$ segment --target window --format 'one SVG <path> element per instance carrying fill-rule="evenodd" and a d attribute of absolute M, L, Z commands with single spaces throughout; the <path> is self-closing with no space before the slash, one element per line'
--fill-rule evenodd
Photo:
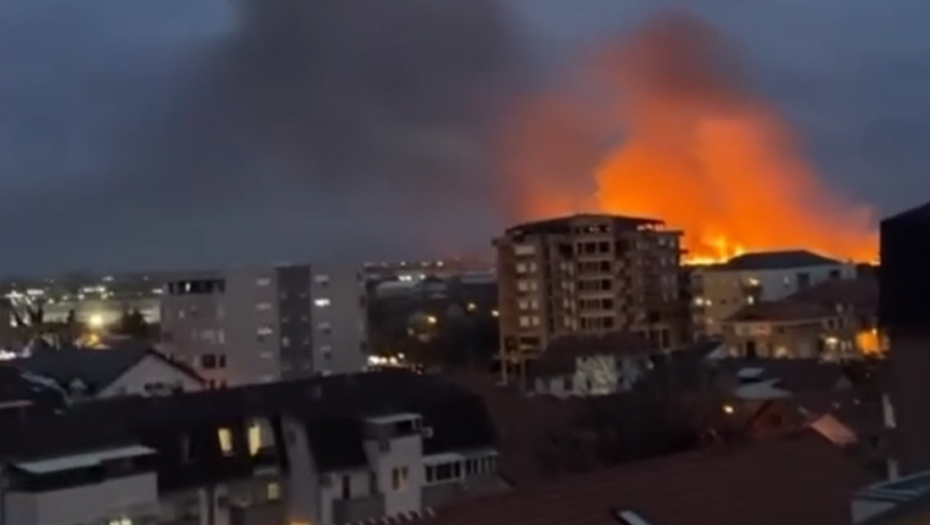
<path fill-rule="evenodd" d="M 248 428 L 247 436 L 249 451 L 252 456 L 256 455 L 262 446 L 261 431 L 259 424 L 256 422 L 252 422 Z"/>
<path fill-rule="evenodd" d="M 232 455 L 233 451 L 233 440 L 231 431 L 227 428 L 220 428 L 218 431 L 218 438 L 220 449 L 224 456 L 228 456 Z"/>
<path fill-rule="evenodd" d="M 341 499 L 346 500 L 351 499 L 352 495 L 351 482 L 351 477 L 348 475 L 343 475 L 341 478 Z"/>
<path fill-rule="evenodd" d="M 330 279 L 329 275 L 323 274 L 318 274 L 314 276 L 314 282 L 320 285 L 324 286 L 329 283 Z"/>
<path fill-rule="evenodd" d="M 281 336 L 281 346 L 284 348 L 288 348 L 290 345 L 290 341 L 289 337 L 285 336 Z"/>
<path fill-rule="evenodd" d="M 326 307 L 330 305 L 331 303 L 330 299 L 326 298 L 319 298 L 314 300 L 314 302 L 315 306 L 320 307 Z"/>
<path fill-rule="evenodd" d="M 132 520 L 127 517 L 120 517 L 122 518 L 112 519 L 108 521 L 108 525 L 132 525 Z"/>
<path fill-rule="evenodd" d="M 329 334 L 331 331 L 331 323 L 327 322 L 322 322 L 318 323 L 317 328 L 321 333 L 325 334 Z"/>
<path fill-rule="evenodd" d="M 266 489 L 266 494 L 267 500 L 272 501 L 276 501 L 281 499 L 281 485 L 277 482 L 269 482 Z"/>
<path fill-rule="evenodd" d="M 320 352 L 324 359 L 329 360 L 331 359 L 332 355 L 332 349 L 331 345 L 326 344 L 328 345 L 321 345 L 319 348 Z"/>
<path fill-rule="evenodd" d="M 274 332 L 272 328 L 268 326 L 261 326 L 256 331 L 256 336 L 259 341 L 264 341 L 267 337 L 272 335 Z"/>
<path fill-rule="evenodd" d="M 256 285 L 259 286 L 269 286 L 271 283 L 271 278 L 269 277 L 261 277 L 263 278 L 258 278 L 256 281 Z"/>
<path fill-rule="evenodd" d="M 271 304 L 267 302 L 264 302 L 256 304 L 256 309 L 260 311 L 266 311 L 271 310 Z"/>
<path fill-rule="evenodd" d="M 219 344 L 225 344 L 225 334 L 224 330 L 220 329 L 219 328 L 216 332 L 216 343 Z"/>
<path fill-rule="evenodd" d="M 397 491 L 405 491 L 408 486 L 408 468 L 405 466 L 401 467 L 395 468 L 392 471 L 392 490 Z"/>

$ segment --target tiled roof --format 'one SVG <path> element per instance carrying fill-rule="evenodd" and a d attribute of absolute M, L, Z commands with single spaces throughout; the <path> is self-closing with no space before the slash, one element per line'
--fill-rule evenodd
<path fill-rule="evenodd" d="M 833 279 L 822 282 L 797 292 L 786 298 L 790 301 L 811 303 L 833 308 L 837 305 L 850 306 L 868 310 L 877 310 L 879 293 L 877 280 L 873 278 L 861 278 L 859 279 Z"/>
<path fill-rule="evenodd" d="M 813 320 L 828 318 L 836 315 L 836 311 L 822 305 L 807 302 L 784 300 L 778 301 L 761 301 L 750 305 L 746 305 L 723 321 L 727 323 L 763 321 L 786 322 Z"/>
<path fill-rule="evenodd" d="M 850 504 L 853 491 L 870 480 L 840 449 L 813 431 L 805 430 L 782 438 L 666 458 L 579 475 L 546 485 L 490 497 L 439 511 L 435 517 L 421 521 L 423 525 L 629 525 L 617 518 L 616 512 L 629 510 L 651 525 L 847 525 L 851 523 Z"/>
<path fill-rule="evenodd" d="M 841 261 L 825 257 L 807 250 L 791 250 L 787 251 L 779 251 L 748 253 L 731 259 L 717 268 L 724 270 L 775 270 L 822 266 L 841 265 Z"/>
<path fill-rule="evenodd" d="M 640 336 L 624 332 L 609 332 L 601 335 L 565 335 L 552 340 L 540 357 L 532 364 L 531 373 L 535 375 L 558 375 L 569 374 L 575 371 L 576 359 L 580 358 L 597 356 L 644 355 L 654 351 L 655 347 L 646 339 Z"/>

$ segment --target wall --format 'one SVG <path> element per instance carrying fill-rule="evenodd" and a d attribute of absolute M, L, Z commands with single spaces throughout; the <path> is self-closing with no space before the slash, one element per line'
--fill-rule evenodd
<path fill-rule="evenodd" d="M 226 272 L 226 293 L 224 297 L 225 317 L 224 323 L 227 336 L 226 344 L 231 384 L 243 384 L 274 381 L 280 378 L 280 337 L 278 333 L 278 289 L 276 273 L 272 267 L 236 268 Z"/>
<path fill-rule="evenodd" d="M 745 284 L 753 279 L 758 282 L 760 293 L 758 300 L 771 301 L 783 299 L 799 290 L 798 274 L 806 273 L 810 275 L 810 286 L 831 279 L 831 272 L 839 272 L 840 278 L 849 279 L 856 277 L 855 265 L 843 264 L 786 269 L 747 271 L 734 271 L 713 267 L 695 271 L 692 278 L 693 282 L 701 284 L 695 286 L 695 312 L 696 324 L 702 326 L 707 334 L 716 335 L 722 333 L 722 321 L 747 304 L 745 289 Z"/>
<path fill-rule="evenodd" d="M 331 522 L 331 505 L 324 506 L 321 492 L 320 479 L 311 454 L 304 425 L 300 421 L 289 418 L 282 418 L 282 432 L 284 437 L 289 468 L 287 475 L 287 514 L 293 523 L 327 524 Z"/>
<path fill-rule="evenodd" d="M 385 514 L 389 516 L 396 515 L 400 513 L 419 512 L 422 507 L 422 488 L 425 483 L 425 476 L 422 452 L 422 437 L 417 434 L 412 436 L 396 437 L 390 441 L 390 450 L 385 453 L 381 452 L 377 441 L 366 441 L 365 446 L 370 462 L 374 467 L 377 474 L 379 491 L 385 496 Z M 392 484 L 392 470 L 406 466 L 408 474 L 406 486 L 403 490 L 394 490 Z"/>
<path fill-rule="evenodd" d="M 367 362 L 367 335 L 365 285 L 358 267 L 347 265 L 313 265 L 310 295 L 312 307 L 311 319 L 313 324 L 313 348 L 314 370 L 324 373 L 338 373 L 357 372 L 363 370 Z"/>
<path fill-rule="evenodd" d="M 159 504 L 155 473 L 144 474 L 109 480 L 93 485 L 40 493 L 23 493 L 11 492 L 6 494 L 6 516 L 9 521 L 3 525 L 72 525 L 80 523 L 91 523 L 125 516 L 134 517 L 151 516 Z"/>
<path fill-rule="evenodd" d="M 186 392 L 200 391 L 206 387 L 203 383 L 194 378 L 161 359 L 153 356 L 145 358 L 132 368 L 122 375 L 119 379 L 102 391 L 96 397 L 103 398 L 121 395 L 146 394 L 145 385 L 159 383 L 166 385 L 178 385 Z"/>

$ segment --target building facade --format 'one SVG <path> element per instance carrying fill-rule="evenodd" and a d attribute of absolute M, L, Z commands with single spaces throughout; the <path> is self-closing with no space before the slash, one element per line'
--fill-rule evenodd
<path fill-rule="evenodd" d="M 1 522 L 7 525 L 151 524 L 156 525 L 262 525 L 292 523 L 343 525 L 386 519 L 401 520 L 430 514 L 433 509 L 473 494 L 504 489 L 498 476 L 493 427 L 480 398 L 422 376 L 397 371 L 322 378 L 179 395 L 157 400 L 130 398 L 78 404 L 55 416 L 25 416 L 7 426 L 0 444 Z"/>
<path fill-rule="evenodd" d="M 576 215 L 515 226 L 494 241 L 497 251 L 497 267 L 501 337 L 500 356 L 505 380 L 516 371 L 525 370 L 526 363 L 538 356 L 553 338 L 569 334 L 599 334 L 616 331 L 632 332 L 652 341 L 657 348 L 669 348 L 679 344 L 687 337 L 687 306 L 682 293 L 680 231 L 665 229 L 662 221 L 607 215 Z"/>
<path fill-rule="evenodd" d="M 161 303 L 161 326 L 163 347 L 172 357 L 188 364 L 216 387 L 298 378 L 321 374 L 355 372 L 364 369 L 367 353 L 367 331 L 365 315 L 365 288 L 362 274 L 353 266 L 289 265 L 233 269 L 219 272 L 196 272 L 174 275 L 168 282 Z"/>
<path fill-rule="evenodd" d="M 856 277 L 856 265 L 828 258 L 806 251 L 754 252 L 739 256 L 723 264 L 696 267 L 691 270 L 692 320 L 695 336 L 701 337 L 722 335 L 723 330 L 722 321 L 744 306 L 761 301 L 778 301 L 798 291 L 830 279 L 851 279 Z"/>
<path fill-rule="evenodd" d="M 906 475 L 930 469 L 930 420 L 927 416 L 926 402 L 930 397 L 930 350 L 930 270 L 930 203 L 885 219 L 881 224 L 881 266 L 879 272 L 879 323 L 889 342 L 889 402 L 886 408 L 886 423 L 892 435 L 893 467 L 888 469 Z"/>

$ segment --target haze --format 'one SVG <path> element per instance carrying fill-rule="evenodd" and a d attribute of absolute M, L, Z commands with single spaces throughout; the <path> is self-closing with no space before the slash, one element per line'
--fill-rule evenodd
<path fill-rule="evenodd" d="M 483 253 L 496 229 L 520 216 L 518 203 L 540 177 L 567 192 L 593 184 L 594 155 L 578 151 L 558 174 L 516 174 L 508 166 L 507 128 L 526 122 L 525 103 L 545 96 L 554 77 L 582 50 L 640 24 L 660 3 L 646 1 L 474 0 L 470 2 L 325 0 L 302 4 L 280 0 L 107 0 L 8 0 L 0 5 L 0 242 L 16 248 L 0 257 L 0 272 L 40 272 L 82 268 L 127 269 L 196 266 L 296 259 L 372 258 Z M 750 3 L 704 0 L 693 9 L 742 46 L 743 60 L 758 88 L 795 129 L 826 187 L 886 214 L 925 199 L 930 125 L 930 40 L 921 25 L 930 7 L 919 1 L 760 0 Z"/>

